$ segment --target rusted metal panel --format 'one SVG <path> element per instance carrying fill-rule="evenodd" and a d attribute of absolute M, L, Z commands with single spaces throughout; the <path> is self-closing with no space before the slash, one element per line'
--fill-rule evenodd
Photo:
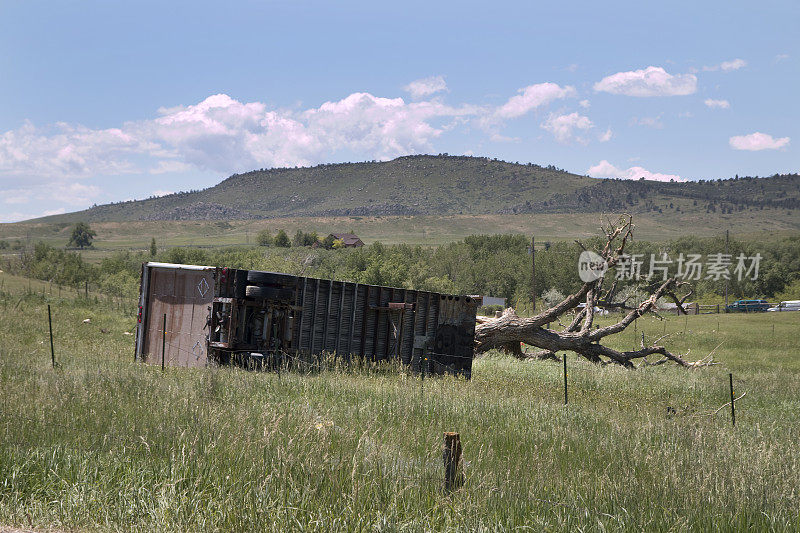
<path fill-rule="evenodd" d="M 165 366 L 203 366 L 207 365 L 208 347 L 207 333 L 205 326 L 208 314 L 208 309 L 213 299 L 214 269 L 209 267 L 205 270 L 144 265 L 141 323 L 137 333 L 137 359 L 156 364 L 161 364 L 162 335 L 166 336 L 164 355 Z M 166 313 L 167 319 L 166 332 L 162 332 L 163 317 Z"/>
<path fill-rule="evenodd" d="M 173 366 L 201 366 L 247 358 L 280 361 L 295 359 L 316 360 L 323 352 L 348 359 L 355 355 L 371 361 L 398 360 L 416 372 L 470 375 L 477 301 L 469 297 L 254 271 L 194 267 L 190 269 L 160 264 L 147 264 L 142 279 L 142 304 L 144 308 L 141 340 L 137 339 L 137 354 L 140 359 L 160 364 L 161 316 L 168 315 L 166 364 Z"/>

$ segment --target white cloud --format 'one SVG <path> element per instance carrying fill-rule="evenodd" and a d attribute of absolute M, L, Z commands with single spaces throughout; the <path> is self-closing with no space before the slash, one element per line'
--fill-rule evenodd
<path fill-rule="evenodd" d="M 657 129 L 663 129 L 663 124 L 661 121 L 662 115 L 658 115 L 657 117 L 632 117 L 630 121 L 630 125 L 635 125 L 649 127 Z"/>
<path fill-rule="evenodd" d="M 541 128 L 551 132 L 558 142 L 565 143 L 569 142 L 575 138 L 574 135 L 576 130 L 582 131 L 586 131 L 592 128 L 593 124 L 589 118 L 576 112 L 563 115 L 551 114 L 545 122 L 541 124 Z M 582 142 L 585 140 L 577 137 L 577 140 Z"/>
<path fill-rule="evenodd" d="M 746 66 L 747 62 L 744 60 L 739 58 L 729 61 L 722 62 L 720 65 L 721 70 L 726 71 L 737 70 Z"/>
<path fill-rule="evenodd" d="M 726 100 L 722 99 L 718 100 L 709 98 L 704 101 L 705 105 L 710 108 L 727 109 L 730 107 L 730 103 Z"/>
<path fill-rule="evenodd" d="M 51 205 L 88 206 L 103 196 L 100 186 L 84 184 L 88 179 L 101 180 L 126 175 L 180 173 L 199 170 L 228 174 L 265 167 L 304 166 L 337 159 L 388 159 L 402 155 L 433 151 L 433 142 L 445 132 L 477 124 L 486 130 L 492 140 L 516 140 L 502 134 L 501 128 L 506 120 L 522 116 L 555 100 L 576 95 L 575 88 L 549 83 L 527 86 L 498 106 L 448 105 L 438 98 L 409 101 L 399 98 L 386 98 L 359 92 L 309 108 L 272 109 L 263 102 L 242 102 L 224 94 L 212 95 L 198 103 L 159 109 L 153 118 L 126 122 L 115 128 L 101 129 L 62 123 L 40 127 L 28 122 L 16 129 L 0 133 L 0 203 L 32 206 L 47 200 Z M 570 138 L 573 132 L 586 128 L 586 117 L 574 124 L 552 121 L 548 127 L 561 139 Z M 418 93 L 446 90 L 446 86 L 434 77 L 414 85 Z M 20 212 L 35 210 L 19 208 Z"/>
<path fill-rule="evenodd" d="M 438 76 L 433 76 L 416 80 L 403 87 L 403 89 L 411 94 L 412 98 L 417 99 L 421 98 L 440 92 L 449 90 L 443 77 L 440 75 Z"/>
<path fill-rule="evenodd" d="M 588 109 L 590 106 L 590 101 L 586 99 L 579 101 L 580 108 Z"/>
<path fill-rule="evenodd" d="M 602 160 L 598 164 L 591 167 L 587 170 L 587 175 L 600 178 L 616 178 L 633 180 L 637 180 L 643 178 L 646 180 L 661 181 L 688 181 L 678 175 L 654 173 L 638 166 L 631 167 L 627 169 L 621 169 L 614 166 L 606 160 Z"/>
<path fill-rule="evenodd" d="M 785 53 L 780 53 L 782 54 L 777 54 L 774 59 L 774 63 L 778 63 L 786 60 L 790 58 L 790 55 Z"/>
<path fill-rule="evenodd" d="M 789 145 L 790 137 L 774 138 L 771 135 L 759 132 L 756 132 L 751 134 L 739 136 L 732 136 L 729 140 L 729 144 L 733 149 L 750 151 L 771 150 L 780 149 Z"/>
<path fill-rule="evenodd" d="M 516 118 L 526 114 L 532 110 L 547 104 L 555 100 L 575 96 L 577 93 L 574 87 L 568 86 L 562 87 L 554 83 L 547 82 L 529 86 L 519 90 L 519 94 L 513 96 L 504 104 L 495 111 L 495 115 L 500 118 L 505 119 Z"/>
<path fill-rule="evenodd" d="M 477 108 L 454 108 L 436 101 L 406 102 L 401 98 L 380 98 L 367 93 L 354 93 L 341 100 L 325 102 L 317 108 L 295 111 L 273 111 L 261 102 L 242 103 L 224 94 L 210 96 L 198 104 L 160 110 L 161 117 L 131 126 L 139 135 L 157 143 L 162 159 L 148 171 L 152 173 L 183 172 L 191 167 L 222 172 L 242 171 L 263 167 L 308 165 L 326 160 L 337 151 L 349 150 L 366 159 L 382 159 L 429 149 L 431 140 L 439 136 L 448 125 L 434 125 L 432 121 L 451 120 L 477 113 Z"/>
<path fill-rule="evenodd" d="M 119 128 L 93 130 L 80 125 L 74 126 L 61 122 L 44 129 L 36 128 L 31 122 L 25 122 L 21 128 L 0 134 L 0 175 L 25 177 L 36 176 L 59 176 L 76 178 L 99 174 L 125 174 L 133 171 L 135 167 L 126 158 L 132 154 L 146 152 L 154 148 L 152 144 L 137 138 L 130 133 Z"/>
<path fill-rule="evenodd" d="M 174 191 L 168 190 L 154 190 L 156 191 L 152 191 L 151 195 L 157 197 L 165 196 L 169 195 L 174 194 Z"/>
<path fill-rule="evenodd" d="M 309 165 L 329 160 L 338 153 L 365 159 L 384 159 L 432 150 L 432 142 L 446 131 L 462 126 L 475 119 L 498 139 L 504 137 L 499 130 L 504 120 L 518 117 L 558 99 L 576 95 L 575 88 L 543 83 L 526 87 L 498 107 L 467 105 L 452 107 L 437 99 L 408 102 L 401 98 L 386 98 L 360 92 L 307 109 L 275 110 L 260 102 L 241 102 L 224 94 L 211 95 L 199 103 L 160 109 L 153 119 L 123 123 L 120 127 L 98 130 L 63 123 L 41 128 L 27 122 L 19 129 L 0 133 L 0 176 L 25 178 L 41 182 L 69 184 L 90 177 L 145 173 L 156 174 L 185 172 L 195 169 L 225 173 L 237 172 L 266 167 Z M 445 89 L 434 77 L 414 85 L 418 93 Z"/>
<path fill-rule="evenodd" d="M 741 69 L 747 65 L 747 61 L 738 58 L 729 61 L 725 61 L 721 63 L 716 65 L 706 66 L 703 67 L 703 71 L 715 71 L 720 70 L 726 72 Z"/>
<path fill-rule="evenodd" d="M 645 69 L 617 73 L 606 77 L 594 84 L 594 90 L 600 92 L 639 97 L 668 96 L 688 95 L 697 91 L 697 78 L 692 74 L 670 74 L 660 67 L 649 66 Z"/>
<path fill-rule="evenodd" d="M 613 132 L 609 127 L 605 132 L 601 134 L 598 138 L 599 142 L 606 142 L 610 141 L 613 136 Z"/>

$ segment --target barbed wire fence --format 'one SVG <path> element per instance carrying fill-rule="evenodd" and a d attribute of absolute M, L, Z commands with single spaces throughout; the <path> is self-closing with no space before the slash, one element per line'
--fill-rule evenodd
<path fill-rule="evenodd" d="M 180 442 L 159 442 L 144 435 L 134 435 L 112 430 L 86 434 L 86 427 L 76 425 L 65 420 L 0 411 L 0 426 L 3 436 L 3 446 L 13 447 L 25 452 L 42 446 L 33 437 L 37 430 L 81 432 L 83 442 L 65 439 L 63 446 L 78 444 L 83 452 L 99 454 L 108 452 L 122 445 L 137 449 L 148 454 L 158 453 L 167 454 L 175 451 Z M 383 364 L 397 364 L 390 361 L 373 361 L 366 358 L 352 358 L 325 353 L 302 356 L 288 352 L 279 352 L 277 368 L 254 361 L 249 365 L 250 370 L 263 369 L 287 372 L 295 370 L 313 372 L 335 371 L 347 368 L 373 372 Z M 422 458 L 416 475 L 392 474 L 396 480 L 425 487 L 450 487 L 454 491 L 460 484 L 455 484 L 450 473 L 452 460 L 448 464 L 446 443 L 442 448 L 437 448 Z M 568 502 L 530 496 L 529 499 L 551 506 L 567 508 L 582 512 L 611 516 L 596 509 Z M 737 398 L 733 394 L 733 386 L 731 377 L 731 401 L 708 413 L 696 413 L 691 416 L 714 416 L 727 406 L 731 406 L 744 397 L 746 392 Z M 433 357 L 425 357 L 421 362 L 420 384 L 424 383 L 426 366 L 434 364 L 444 369 L 448 366 Z M 194 356 L 190 350 L 168 341 L 166 345 L 172 350 Z M 12 427 L 19 428 L 19 421 L 28 437 L 10 432 Z M 178 433 L 191 432 L 195 427 L 175 428 Z M 244 444 L 251 445 L 263 444 L 260 440 L 247 439 Z M 373 475 L 369 472 L 356 472 L 355 475 L 366 477 Z M 688 509 L 688 507 L 673 507 L 664 509 L 678 511 Z M 458 464 L 462 461 L 459 444 Z M 448 358 L 459 358 L 464 356 L 447 355 Z M 463 473 L 463 464 L 455 470 Z M 181 333 L 167 330 L 166 334 Z M 499 486 L 490 490 L 502 490 Z M 467 484 L 469 480 L 468 471 L 466 478 Z"/>

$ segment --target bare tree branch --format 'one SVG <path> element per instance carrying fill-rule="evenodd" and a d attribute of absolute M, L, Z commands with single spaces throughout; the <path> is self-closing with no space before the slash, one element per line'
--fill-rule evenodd
<path fill-rule="evenodd" d="M 643 335 L 641 349 L 628 351 L 615 350 L 600 343 L 605 337 L 622 332 L 637 318 L 647 313 L 653 313 L 658 299 L 666 296 L 676 302 L 679 313 L 686 313 L 683 304 L 693 293 L 691 287 L 672 278 L 666 280 L 652 292 L 646 300 L 636 307 L 627 306 L 627 299 L 620 304 L 614 304 L 613 299 L 617 288 L 616 281 L 608 291 L 602 292 L 604 276 L 594 281 L 584 283 L 579 291 L 566 297 L 554 306 L 531 318 L 520 318 L 512 308 L 508 308 L 498 318 L 480 317 L 475 332 L 475 344 L 476 354 L 495 348 L 509 351 L 517 358 L 526 360 L 559 359 L 557 351 L 572 351 L 593 362 L 600 364 L 614 363 L 629 368 L 635 368 L 634 361 L 643 360 L 643 365 L 656 365 L 671 362 L 687 368 L 695 368 L 714 364 L 712 354 L 699 361 L 689 361 L 658 344 L 662 337 L 650 346 L 645 346 Z M 602 228 L 606 238 L 606 242 L 600 254 L 610 268 L 616 265 L 633 233 L 632 217 L 627 215 L 620 218 L 616 224 L 609 223 Z M 596 306 L 616 307 L 629 312 L 615 324 L 592 330 Z M 563 314 L 575 310 L 575 315 L 570 324 L 559 332 L 542 326 L 558 320 Z M 538 347 L 539 351 L 527 354 L 521 350 L 520 343 Z M 651 355 L 661 355 L 660 360 L 650 364 L 646 358 Z M 676 292 L 688 286 L 688 292 L 680 298 Z M 582 309 L 577 309 L 582 302 L 586 303 Z"/>

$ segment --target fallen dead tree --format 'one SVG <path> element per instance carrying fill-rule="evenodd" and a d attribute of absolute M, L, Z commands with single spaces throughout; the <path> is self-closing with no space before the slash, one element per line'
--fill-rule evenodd
<path fill-rule="evenodd" d="M 677 304 L 679 314 L 684 313 L 683 304 L 692 293 L 690 286 L 671 277 L 651 292 L 650 297 L 637 306 L 629 306 L 624 302 L 617 304 L 612 302 L 616 286 L 607 291 L 603 291 L 604 273 L 617 265 L 623 255 L 626 244 L 632 239 L 634 226 L 630 216 L 620 218 L 619 222 L 603 228 L 606 235 L 606 243 L 600 254 L 608 268 L 597 279 L 584 283 L 579 291 L 566 297 L 560 302 L 538 315 L 527 318 L 519 317 L 513 308 L 508 308 L 497 318 L 480 317 L 475 332 L 475 354 L 494 349 L 505 351 L 521 359 L 558 359 L 557 352 L 573 352 L 597 364 L 616 364 L 635 369 L 634 361 L 641 360 L 641 364 L 657 365 L 672 362 L 684 367 L 692 368 L 714 364 L 710 356 L 700 361 L 688 361 L 658 343 L 661 339 L 650 345 L 645 345 L 643 338 L 640 350 L 620 351 L 601 344 L 606 337 L 622 332 L 638 318 L 653 311 L 659 298 L 669 298 Z M 595 308 L 599 306 L 604 307 L 613 307 L 627 311 L 623 318 L 614 324 L 603 327 L 594 326 Z M 537 347 L 539 351 L 532 353 L 523 353 L 520 343 Z M 559 319 L 570 312 L 576 313 L 567 325 L 562 324 Z M 646 358 L 653 355 L 660 356 L 655 362 L 648 362 Z M 560 324 L 560 330 L 549 328 L 554 323 Z M 579 310 L 581 303 L 586 304 Z"/>

